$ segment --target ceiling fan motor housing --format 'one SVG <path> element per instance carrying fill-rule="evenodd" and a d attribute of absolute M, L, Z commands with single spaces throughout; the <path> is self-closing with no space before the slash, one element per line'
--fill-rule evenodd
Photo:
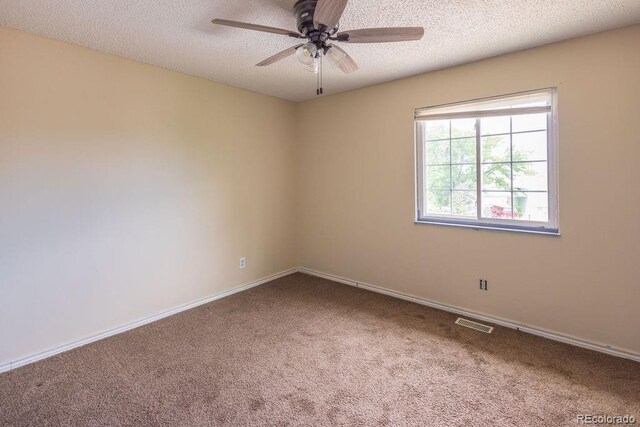
<path fill-rule="evenodd" d="M 318 0 L 298 0 L 294 6 L 294 14 L 297 21 L 297 27 L 301 34 L 305 34 L 309 29 L 313 28 L 313 23 L 314 13 L 317 1 Z"/>
<path fill-rule="evenodd" d="M 317 2 L 317 0 L 298 0 L 294 6 L 294 13 L 297 23 L 297 28 L 301 34 L 309 38 L 310 41 L 316 45 L 318 49 L 325 49 L 325 43 L 328 39 L 330 35 L 338 31 L 338 25 L 329 31 L 326 30 L 320 31 L 314 27 L 314 14 Z"/>

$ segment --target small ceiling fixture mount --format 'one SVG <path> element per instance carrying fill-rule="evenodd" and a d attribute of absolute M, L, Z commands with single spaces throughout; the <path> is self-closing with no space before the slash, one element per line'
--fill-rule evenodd
<path fill-rule="evenodd" d="M 354 60 L 342 49 L 334 43 L 377 43 L 419 40 L 424 36 L 424 27 L 406 27 L 372 28 L 343 31 L 339 31 L 339 21 L 347 5 L 348 0 L 299 0 L 295 3 L 293 12 L 297 22 L 297 31 L 293 31 L 260 25 L 222 19 L 213 19 L 212 23 L 222 25 L 281 35 L 298 39 L 306 39 L 305 43 L 299 44 L 276 54 L 255 65 L 267 66 L 295 54 L 296 58 L 307 70 L 318 74 L 317 95 L 323 94 L 322 81 L 322 61 L 325 56 L 332 67 L 337 68 L 347 74 L 356 71 L 358 67 Z"/>

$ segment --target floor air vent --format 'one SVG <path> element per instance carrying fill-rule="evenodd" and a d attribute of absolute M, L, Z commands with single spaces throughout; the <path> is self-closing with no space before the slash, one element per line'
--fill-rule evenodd
<path fill-rule="evenodd" d="M 486 325 L 481 324 L 476 322 L 461 318 L 458 318 L 455 323 L 459 325 L 480 331 L 486 333 L 490 333 L 492 332 L 494 328 Z"/>

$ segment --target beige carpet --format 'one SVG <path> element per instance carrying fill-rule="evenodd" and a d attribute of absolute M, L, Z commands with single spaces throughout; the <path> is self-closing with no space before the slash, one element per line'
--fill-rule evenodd
<path fill-rule="evenodd" d="M 454 325 L 455 315 L 302 274 L 296 274 L 140 328 L 0 375 L 0 424 L 5 425 L 355 425 L 496 426 L 535 425 L 545 426 L 576 425 L 576 414 L 632 414 L 640 419 L 640 363 L 588 351 L 499 327 L 490 336 Z"/>

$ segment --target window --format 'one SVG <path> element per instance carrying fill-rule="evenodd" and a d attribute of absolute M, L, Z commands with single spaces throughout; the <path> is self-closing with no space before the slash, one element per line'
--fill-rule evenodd
<path fill-rule="evenodd" d="M 558 234 L 556 127 L 555 88 L 448 105 L 417 109 L 415 113 L 417 177 L 417 222 L 422 222 L 539 232 Z"/>

